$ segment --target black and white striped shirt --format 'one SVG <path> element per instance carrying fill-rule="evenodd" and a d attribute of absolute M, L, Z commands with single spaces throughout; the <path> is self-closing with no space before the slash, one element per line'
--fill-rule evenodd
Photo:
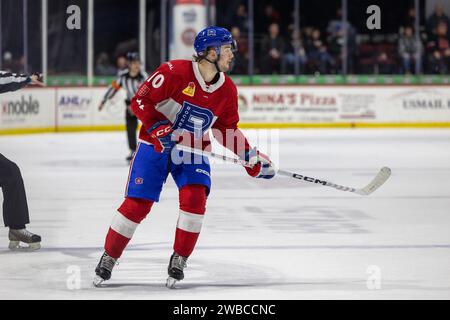
<path fill-rule="evenodd" d="M 0 93 L 6 93 L 4 92 L 14 91 L 22 88 L 29 84 L 31 82 L 31 78 L 27 75 L 22 74 L 18 74 L 4 71 L 0 71 Z"/>
<path fill-rule="evenodd" d="M 131 102 L 131 100 L 134 96 L 142 83 L 146 80 L 148 76 L 146 72 L 141 70 L 139 74 L 135 77 L 131 77 L 127 68 L 119 73 L 118 78 L 109 86 L 107 91 L 102 101 L 103 103 L 112 98 L 119 89 L 121 88 L 125 89 L 127 96 L 126 103 L 129 105 Z"/>

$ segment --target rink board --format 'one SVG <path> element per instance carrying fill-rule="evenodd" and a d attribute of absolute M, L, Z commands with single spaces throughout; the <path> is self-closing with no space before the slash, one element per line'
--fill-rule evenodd
<path fill-rule="evenodd" d="M 342 86 L 239 86 L 239 102 L 240 124 L 242 128 L 419 128 L 450 127 L 450 92 L 447 86 L 366 86 L 362 87 Z M 121 89 L 105 106 L 101 112 L 97 108 L 106 91 L 106 87 L 84 88 L 65 88 L 26 89 L 1 95 L 0 134 L 82 131 L 124 130 L 125 94 Z"/>

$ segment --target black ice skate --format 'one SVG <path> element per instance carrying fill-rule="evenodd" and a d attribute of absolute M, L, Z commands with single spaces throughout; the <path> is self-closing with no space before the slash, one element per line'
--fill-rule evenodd
<path fill-rule="evenodd" d="M 104 252 L 95 270 L 96 276 L 95 276 L 93 281 L 93 285 L 97 287 L 105 281 L 110 279 L 113 267 L 117 264 L 117 260 L 111 257 L 105 252 Z"/>
<path fill-rule="evenodd" d="M 37 235 L 30 232 L 24 228 L 25 229 L 9 229 L 9 238 L 10 242 L 9 245 L 9 249 L 15 251 L 32 251 L 40 249 L 41 236 Z M 20 242 L 27 244 L 29 246 L 20 246 Z"/>
<path fill-rule="evenodd" d="M 183 270 L 187 265 L 186 266 L 187 257 L 185 257 L 178 255 L 175 251 L 171 256 L 168 268 L 168 274 L 169 276 L 166 282 L 166 287 L 173 289 L 176 283 L 176 282 L 180 281 L 184 279 L 184 274 Z"/>

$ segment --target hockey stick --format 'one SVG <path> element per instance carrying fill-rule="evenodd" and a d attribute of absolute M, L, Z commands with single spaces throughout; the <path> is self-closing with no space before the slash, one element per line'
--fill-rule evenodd
<path fill-rule="evenodd" d="M 302 174 L 295 173 L 280 169 L 277 170 L 277 174 L 290 177 L 312 183 L 330 187 L 334 188 L 341 191 L 346 191 L 355 193 L 361 195 L 369 195 L 376 190 L 387 181 L 391 174 L 391 169 L 387 167 L 383 167 L 372 180 L 371 182 L 364 187 L 359 189 L 351 187 L 344 186 L 330 182 L 325 180 L 312 177 L 306 176 Z M 191 153 L 215 158 L 220 159 L 224 161 L 242 165 L 245 166 L 249 166 L 249 164 L 243 160 L 229 157 L 212 152 L 204 151 L 192 148 L 187 146 L 181 145 L 177 145 L 177 149 L 183 151 Z"/>

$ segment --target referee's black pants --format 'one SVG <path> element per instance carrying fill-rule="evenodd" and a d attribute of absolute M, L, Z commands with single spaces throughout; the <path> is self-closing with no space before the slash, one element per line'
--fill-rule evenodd
<path fill-rule="evenodd" d="M 129 110 L 129 105 L 126 110 L 125 118 L 126 120 L 126 127 L 128 142 L 129 147 L 132 152 L 135 152 L 137 147 L 137 132 L 138 120 L 136 116 Z"/>
<path fill-rule="evenodd" d="M 3 192 L 3 217 L 5 226 L 14 229 L 20 229 L 25 228 L 25 224 L 29 224 L 29 215 L 25 190 L 23 180 L 19 168 L 16 164 L 0 154 L 0 186 Z"/>

